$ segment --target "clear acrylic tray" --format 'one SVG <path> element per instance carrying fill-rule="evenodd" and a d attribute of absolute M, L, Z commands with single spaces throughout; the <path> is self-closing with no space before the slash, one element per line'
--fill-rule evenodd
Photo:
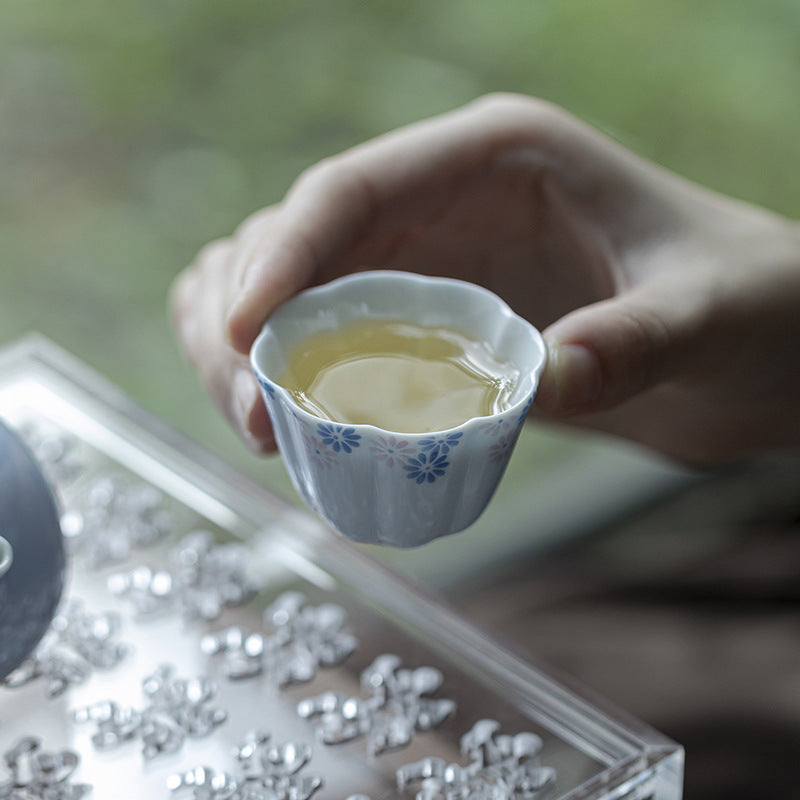
<path fill-rule="evenodd" d="M 666 737 L 552 678 L 543 666 L 526 663 L 415 586 L 398 578 L 305 513 L 290 507 L 140 409 L 127 397 L 49 341 L 34 335 L 0 350 L 0 418 L 27 438 L 54 486 L 71 555 L 65 601 L 79 599 L 84 605 L 40 646 L 39 671 L 51 674 L 17 677 L 17 687 L 0 687 L 0 752 L 7 753 L 27 735 L 42 740 L 39 750 L 20 754 L 15 789 L 0 766 L 0 798 L 52 797 L 59 798 L 248 798 L 341 800 L 356 795 L 382 800 L 409 798 L 489 798 L 677 800 L 682 796 L 683 749 Z M 246 580 L 222 558 L 205 574 L 197 565 L 210 545 L 183 539 L 197 529 L 209 532 L 217 549 L 248 569 Z M 96 652 L 79 651 L 93 643 L 105 646 L 106 665 Z M 237 627 L 224 642 L 212 636 Z M 162 664 L 172 664 L 173 674 L 156 672 Z"/>

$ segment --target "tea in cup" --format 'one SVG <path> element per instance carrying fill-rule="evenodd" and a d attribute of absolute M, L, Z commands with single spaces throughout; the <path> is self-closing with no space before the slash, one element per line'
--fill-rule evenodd
<path fill-rule="evenodd" d="M 356 541 L 409 547 L 465 529 L 482 513 L 503 474 L 533 398 L 547 355 L 540 333 L 488 290 L 465 282 L 392 271 L 360 272 L 301 293 L 278 308 L 266 323 L 251 352 L 251 361 L 270 415 L 277 442 L 294 485 L 305 501 L 337 531 Z"/>
<path fill-rule="evenodd" d="M 278 380 L 301 408 L 322 418 L 346 424 L 365 424 L 400 433 L 418 433 L 454 428 L 474 417 L 491 415 L 505 409 L 518 379 L 518 370 L 511 364 L 499 361 L 485 343 L 472 339 L 457 329 L 438 326 L 424 326 L 402 321 L 376 319 L 348 324 L 334 331 L 325 331 L 311 335 L 295 346 L 288 355 L 288 369 Z"/>

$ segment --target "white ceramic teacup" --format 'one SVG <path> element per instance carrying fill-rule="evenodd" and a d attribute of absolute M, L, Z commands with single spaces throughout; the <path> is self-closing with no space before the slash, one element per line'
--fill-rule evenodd
<path fill-rule="evenodd" d="M 251 350 L 251 361 L 268 409 L 278 445 L 294 485 L 308 505 L 340 533 L 355 541 L 404 547 L 415 546 L 467 528 L 484 510 L 503 474 L 533 398 L 546 360 L 546 349 L 540 333 L 491 292 L 467 282 L 390 271 L 360 272 L 302 292 L 278 308 L 270 317 Z M 475 417 L 451 429 L 433 432 L 398 433 L 363 424 L 344 424 L 317 417 L 299 406 L 278 380 L 287 371 L 287 354 L 305 337 L 361 320 L 399 320 L 422 325 L 454 328 L 488 345 L 499 360 L 512 363 L 520 375 L 506 408 L 490 416 Z"/>

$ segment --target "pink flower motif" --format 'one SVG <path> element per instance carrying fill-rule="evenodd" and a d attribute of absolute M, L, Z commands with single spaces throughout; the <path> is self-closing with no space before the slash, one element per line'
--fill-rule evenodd
<path fill-rule="evenodd" d="M 303 433 L 303 439 L 306 451 L 313 462 L 322 467 L 328 467 L 332 465 L 336 459 L 334 452 L 317 438 Z"/>
<path fill-rule="evenodd" d="M 497 417 L 480 424 L 479 430 L 483 433 L 492 436 L 500 434 L 502 431 L 507 430 L 508 426 L 505 417 Z"/>
<path fill-rule="evenodd" d="M 511 436 L 503 436 L 490 446 L 489 457 L 491 461 L 496 463 L 506 460 L 514 443 L 515 437 Z"/>
<path fill-rule="evenodd" d="M 382 437 L 384 436 L 377 436 L 375 441 L 371 442 L 370 449 L 373 454 L 388 467 L 401 466 L 404 464 L 406 459 L 414 453 L 414 449 L 410 446 L 408 441 L 400 439 L 394 436 Z"/>

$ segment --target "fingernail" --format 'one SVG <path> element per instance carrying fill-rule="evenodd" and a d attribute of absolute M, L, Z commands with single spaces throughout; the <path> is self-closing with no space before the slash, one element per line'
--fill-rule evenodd
<path fill-rule="evenodd" d="M 600 396 L 602 385 L 602 376 L 599 362 L 592 351 L 581 345 L 564 343 L 551 346 L 548 364 L 540 386 L 538 402 L 545 410 L 561 412 L 574 412 L 590 409 Z"/>
<path fill-rule="evenodd" d="M 235 374 L 232 387 L 233 398 L 232 409 L 241 433 L 248 437 L 252 438 L 249 428 L 250 416 L 258 394 L 258 388 L 252 375 L 247 369 L 240 369 Z"/>

